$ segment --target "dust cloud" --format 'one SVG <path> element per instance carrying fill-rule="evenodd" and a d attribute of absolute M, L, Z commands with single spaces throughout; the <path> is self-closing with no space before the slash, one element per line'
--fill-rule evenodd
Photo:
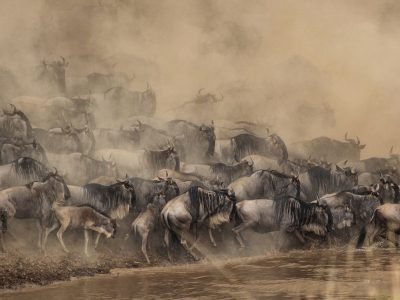
<path fill-rule="evenodd" d="M 121 72 L 134 75 L 130 88 L 134 90 L 144 90 L 148 81 L 156 91 L 158 104 L 157 115 L 170 118 L 178 117 L 208 122 L 214 119 L 251 120 L 265 123 L 289 142 L 324 135 L 341 139 L 347 130 L 351 136 L 358 135 L 363 143 L 368 144 L 362 156 L 387 155 L 390 145 L 400 146 L 396 136 L 400 103 L 397 98 L 400 69 L 400 17 L 400 5 L 396 0 L 368 1 L 360 0 L 318 1 L 200 0 L 175 1 L 169 0 L 77 0 L 63 1 L 41 0 L 2 0 L 0 15 L 0 77 L 2 102 L 6 103 L 9 98 L 21 95 L 38 96 L 34 79 L 41 60 L 62 55 L 70 62 L 67 71 L 67 89 L 70 95 L 87 74 L 94 72 L 106 73 Z M 225 97 L 223 102 L 198 108 L 189 104 L 176 110 L 182 104 L 193 99 L 200 88 Z"/>

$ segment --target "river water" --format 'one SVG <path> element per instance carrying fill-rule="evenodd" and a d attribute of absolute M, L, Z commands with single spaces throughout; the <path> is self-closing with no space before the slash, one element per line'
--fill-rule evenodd
<path fill-rule="evenodd" d="M 55 285 L 5 294 L 0 294 L 0 298 L 9 300 L 56 299 L 74 300 L 83 299 L 191 299 L 348 299 L 400 299 L 400 250 L 375 249 L 367 251 L 337 250 L 298 251 L 261 257 L 235 259 L 222 261 L 210 261 L 192 265 L 169 267 L 162 267 L 131 270 L 115 275 L 76 280 Z"/>

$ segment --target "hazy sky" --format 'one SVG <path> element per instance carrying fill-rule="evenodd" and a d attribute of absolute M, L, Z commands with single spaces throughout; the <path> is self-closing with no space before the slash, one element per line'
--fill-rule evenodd
<path fill-rule="evenodd" d="M 400 2 L 394 0 L 366 1 L 281 0 L 277 1 L 235 0 L 150 0 L 57 1 L 49 0 L 2 0 L 0 14 L 0 63 L 18 73 L 26 69 L 33 69 L 40 59 L 54 55 L 65 55 L 70 62 L 69 75 L 81 76 L 94 71 L 103 71 L 114 61 L 117 70 L 135 73 L 137 78 L 132 88 L 143 89 L 147 80 L 155 87 L 161 108 L 158 113 L 191 99 L 200 87 L 225 95 L 225 101 L 218 105 L 214 115 L 206 114 L 210 118 L 256 119 L 272 123 L 275 130 L 291 141 L 323 135 L 342 139 L 346 130 L 352 136 L 356 134 L 367 144 L 364 155 L 386 154 L 391 145 L 396 145 L 400 153 L 400 143 L 397 133 L 400 104 L 398 98 L 400 66 Z"/>

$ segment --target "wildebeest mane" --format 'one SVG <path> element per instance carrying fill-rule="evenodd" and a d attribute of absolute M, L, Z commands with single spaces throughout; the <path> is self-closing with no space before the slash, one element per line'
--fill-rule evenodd
<path fill-rule="evenodd" d="M 41 163 L 31 158 L 27 157 L 23 157 L 11 162 L 11 172 L 12 172 L 11 176 L 21 177 L 25 180 L 30 181 L 38 181 L 47 176 L 49 172 L 48 168 Z"/>
<path fill-rule="evenodd" d="M 171 149 L 167 149 L 163 150 L 155 151 L 151 150 L 147 150 L 146 153 L 148 154 L 147 159 L 154 170 L 159 170 L 167 167 L 166 163 L 168 159 L 171 154 Z M 176 154 L 175 158 L 176 162 L 175 166 L 175 170 L 179 171 L 179 166 L 178 168 L 177 163 L 178 156 Z"/>
<path fill-rule="evenodd" d="M 199 216 L 199 212 L 201 209 L 204 213 L 203 220 L 216 214 L 223 212 L 224 208 L 225 208 L 227 195 L 226 192 L 205 190 L 197 186 L 189 188 L 188 192 L 191 205 L 187 208 L 194 220 L 197 220 Z"/>
<path fill-rule="evenodd" d="M 107 186 L 94 183 L 83 186 L 84 198 L 89 203 L 86 203 L 95 206 L 100 202 L 102 208 L 108 211 L 116 208 L 120 205 L 130 205 L 130 199 L 126 198 L 121 187 L 121 183 L 117 183 Z M 100 209 L 98 205 L 96 206 Z"/>
<path fill-rule="evenodd" d="M 285 219 L 289 221 L 291 226 L 297 227 L 310 224 L 316 221 L 316 214 L 317 210 L 320 206 L 315 203 L 307 203 L 299 199 L 291 197 L 284 197 L 275 200 L 273 204 L 275 213 L 274 215 L 276 224 L 279 224 Z M 324 206 L 324 209 L 328 216 L 328 221 L 327 228 L 332 228 L 333 218 L 329 208 L 330 207 Z"/>
<path fill-rule="evenodd" d="M 234 150 L 234 158 L 238 161 L 242 158 L 249 155 L 256 154 L 263 154 L 264 150 L 266 146 L 266 142 L 264 138 L 260 138 L 251 134 L 243 133 L 245 134 L 240 134 L 232 138 L 231 137 L 231 142 L 235 145 Z"/>

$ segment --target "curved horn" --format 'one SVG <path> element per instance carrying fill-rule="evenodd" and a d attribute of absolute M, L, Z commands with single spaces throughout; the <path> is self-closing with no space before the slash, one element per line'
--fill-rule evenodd
<path fill-rule="evenodd" d="M 54 175 L 57 176 L 58 175 L 58 171 L 56 167 L 53 167 L 55 171 Z"/>
<path fill-rule="evenodd" d="M 17 109 L 15 105 L 11 103 L 8 104 L 12 107 L 10 108 L 13 108 L 13 110 L 12 114 L 15 114 L 17 111 Z"/>
<path fill-rule="evenodd" d="M 389 154 L 392 155 L 393 154 L 393 150 L 394 146 L 392 145 L 390 149 Z"/>
<path fill-rule="evenodd" d="M 356 136 L 357 140 L 357 145 L 360 145 L 360 140 L 358 136 Z"/>
<path fill-rule="evenodd" d="M 146 82 L 147 86 L 146 87 L 147 90 L 150 89 L 150 86 L 148 82 Z"/>
<path fill-rule="evenodd" d="M 200 95 L 202 90 L 204 90 L 204 88 L 200 88 L 198 92 L 198 95 Z"/>
<path fill-rule="evenodd" d="M 139 120 L 137 120 L 138 126 L 141 127 L 142 125 L 141 121 Z"/>

